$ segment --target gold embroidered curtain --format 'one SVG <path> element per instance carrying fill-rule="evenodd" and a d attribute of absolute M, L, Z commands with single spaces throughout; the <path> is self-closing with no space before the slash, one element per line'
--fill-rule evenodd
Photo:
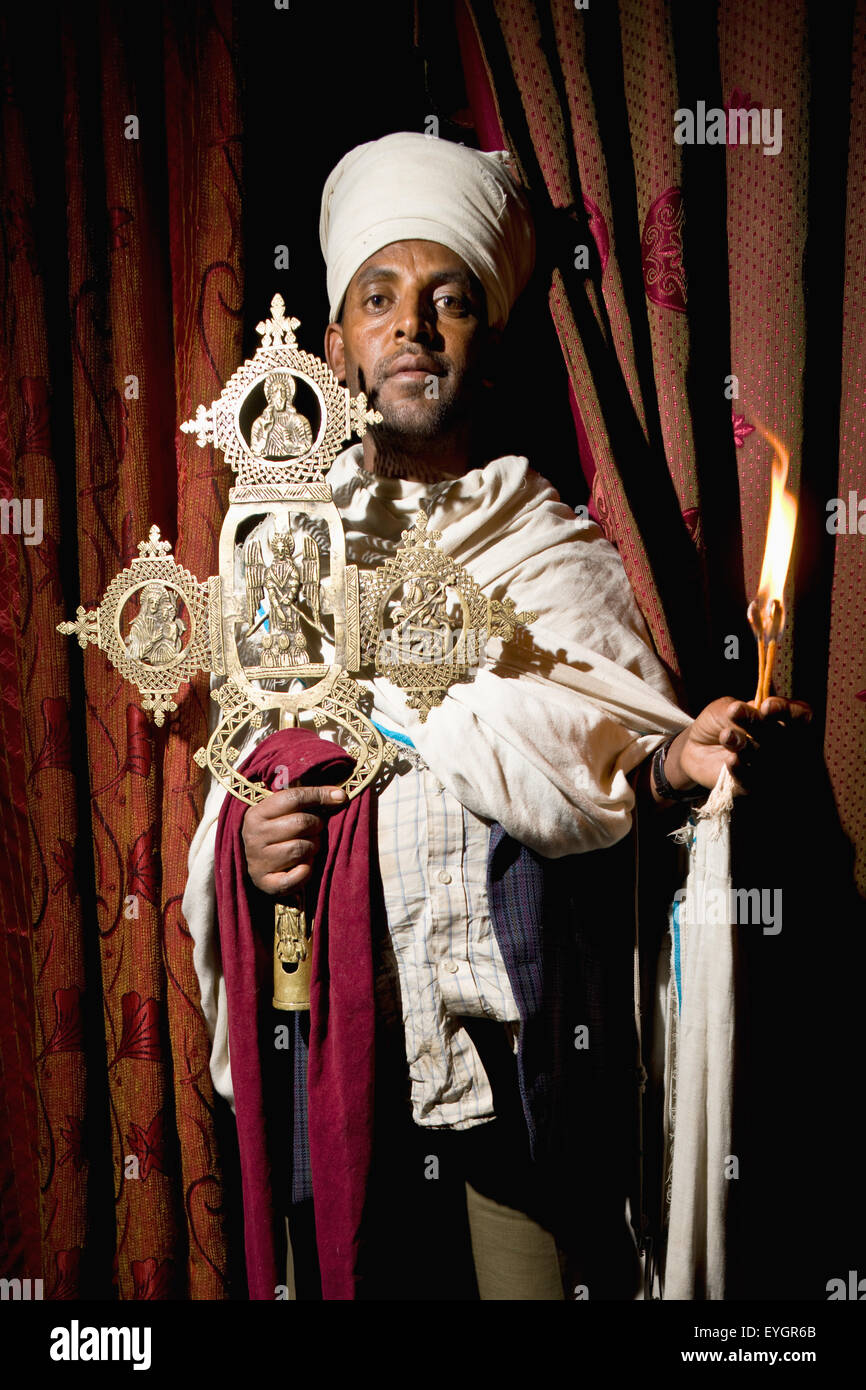
<path fill-rule="evenodd" d="M 180 913 L 188 847 L 203 803 L 204 779 L 189 757 L 206 736 L 207 683 L 191 687 L 169 729 L 157 731 L 141 712 L 134 692 L 92 647 L 82 656 L 55 632 L 67 606 L 61 582 L 91 608 L 159 516 L 180 563 L 202 576 L 211 573 L 229 483 L 221 457 L 177 432 L 177 422 L 218 392 L 241 358 L 240 149 L 232 6 L 216 2 L 127 12 L 103 4 L 91 29 L 74 10 L 64 22 L 56 72 L 43 52 L 42 80 L 63 82 L 57 149 L 66 170 L 31 168 L 27 122 L 39 119 L 39 103 L 11 17 L 6 19 L 6 98 L 2 107 L 4 240 L 0 471 L 5 496 L 42 499 L 44 538 L 37 546 L 3 534 L 2 676 L 4 1025 L 2 1029 L 4 1274 L 43 1279 L 44 1297 L 213 1298 L 225 1296 L 226 1260 L 206 1028 L 200 1012 L 189 935 Z M 68 307 L 47 298 L 41 256 L 48 214 L 68 219 Z M 48 350 L 68 328 L 69 380 L 50 380 Z M 55 173 L 67 204 L 47 205 Z"/>

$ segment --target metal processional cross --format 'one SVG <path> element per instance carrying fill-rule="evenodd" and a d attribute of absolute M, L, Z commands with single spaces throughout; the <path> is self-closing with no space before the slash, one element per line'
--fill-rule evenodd
<path fill-rule="evenodd" d="M 200 671 L 221 678 L 211 693 L 222 714 L 207 744 L 193 755 L 234 796 L 251 805 L 273 793 L 235 768 L 244 738 L 262 725 L 265 712 L 276 711 L 281 729 L 308 723 L 327 732 L 355 761 L 344 787 L 350 798 L 369 786 L 398 751 L 368 717 L 369 695 L 354 677 L 383 675 L 399 686 L 423 722 L 455 682 L 470 679 L 489 636 L 508 638 L 535 615 L 515 612 L 512 600 L 488 600 L 466 570 L 437 548 L 439 533 L 427 529 L 427 516 L 420 511 L 394 554 L 376 569 L 362 571 L 347 562 L 344 529 L 325 475 L 347 440 L 383 420 L 361 393 L 353 396 L 322 360 L 297 348 L 298 319 L 287 317 L 283 298 L 275 294 L 268 319 L 256 325 L 262 344 L 227 383 L 219 397 L 180 428 L 222 451 L 236 476 L 219 541 L 219 574 L 202 581 L 177 564 L 156 525 L 138 546 L 139 556 L 110 582 L 98 607 L 58 626 L 59 631 L 98 646 L 143 696 L 142 705 L 160 726 L 175 709 L 178 688 Z M 274 1007 L 291 1010 L 308 1009 L 312 930 L 301 893 L 275 907 Z"/>

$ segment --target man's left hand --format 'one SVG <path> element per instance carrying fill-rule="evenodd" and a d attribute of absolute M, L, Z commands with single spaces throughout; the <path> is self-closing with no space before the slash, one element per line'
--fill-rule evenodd
<path fill-rule="evenodd" d="M 678 791 L 713 787 L 723 766 L 727 766 L 733 778 L 735 794 L 745 794 L 758 783 L 763 768 L 782 751 L 793 727 L 804 728 L 812 719 L 812 709 L 804 702 L 770 696 L 756 709 L 746 702 L 725 697 L 713 701 L 705 707 L 693 723 L 673 741 L 665 758 L 664 773 L 671 786 Z M 660 799 L 653 783 L 653 794 L 656 800 Z"/>

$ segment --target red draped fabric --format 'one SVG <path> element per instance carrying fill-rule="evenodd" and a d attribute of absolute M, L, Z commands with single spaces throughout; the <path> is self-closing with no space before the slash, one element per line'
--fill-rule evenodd
<path fill-rule="evenodd" d="M 377 896 L 371 889 L 375 836 L 370 789 L 335 809 L 326 826 L 326 846 L 318 864 L 310 985 L 308 1095 L 310 1171 L 315 1201 L 316 1241 L 323 1299 L 350 1299 L 357 1297 L 360 1230 L 372 1152 L 374 1069 L 373 937 Z M 243 1179 L 245 1241 L 250 1299 L 271 1300 L 280 1281 L 272 1164 L 273 1113 L 269 1113 L 262 1055 L 272 1024 L 274 906 L 250 886 L 241 837 L 245 805 L 231 796 L 222 803 L 215 845 L 215 885 L 228 1013 L 228 1036 Z M 343 779 L 352 763 L 335 745 L 304 729 L 287 729 L 271 736 L 250 754 L 238 771 L 271 787 L 276 775 L 288 782 L 323 785 Z"/>

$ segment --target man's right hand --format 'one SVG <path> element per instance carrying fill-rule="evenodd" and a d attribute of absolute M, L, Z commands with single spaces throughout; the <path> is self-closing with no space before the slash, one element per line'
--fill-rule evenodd
<path fill-rule="evenodd" d="M 253 883 L 266 894 L 280 895 L 301 887 L 311 875 L 313 863 L 318 852 L 323 825 L 322 816 L 316 813 L 317 808 L 334 808 L 347 800 L 344 789 L 331 786 L 313 787 L 300 786 L 278 791 L 247 809 L 241 826 L 248 871 Z"/>

